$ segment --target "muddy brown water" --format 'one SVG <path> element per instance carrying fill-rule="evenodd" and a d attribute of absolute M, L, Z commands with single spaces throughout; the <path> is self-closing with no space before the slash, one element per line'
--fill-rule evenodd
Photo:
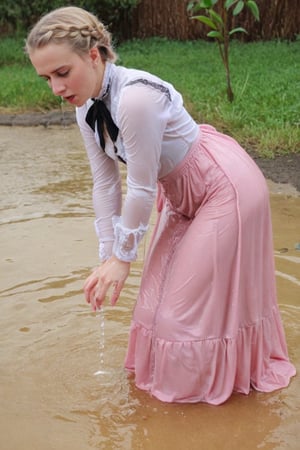
<path fill-rule="evenodd" d="M 44 128 L 0 127 L 0 227 L 1 233 L 0 276 L 0 450 L 91 450 L 95 449 L 150 450 L 207 450 L 300 449 L 300 389 L 299 376 L 295 377 L 288 388 L 271 394 L 253 392 L 248 396 L 234 394 L 226 404 L 215 407 L 203 404 L 185 405 L 165 404 L 138 390 L 122 369 L 132 309 L 137 294 L 145 249 L 150 239 L 147 235 L 125 289 L 116 307 L 105 306 L 104 315 L 92 313 L 83 298 L 82 286 L 86 277 L 97 263 L 97 245 L 94 233 L 90 171 L 77 126 Z M 300 251 L 294 247 L 300 240 L 300 198 L 292 188 L 269 183 L 274 232 L 274 247 L 279 303 L 286 332 L 290 357 L 300 371 Z"/>

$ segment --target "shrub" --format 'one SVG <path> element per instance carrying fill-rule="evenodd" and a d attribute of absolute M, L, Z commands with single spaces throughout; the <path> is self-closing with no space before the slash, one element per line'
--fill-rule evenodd
<path fill-rule="evenodd" d="M 116 39 L 122 40 L 122 36 L 120 32 L 122 29 L 121 24 L 124 20 L 124 16 L 128 15 L 137 4 L 139 0 L 33 0 L 29 2 L 26 0 L 14 0 L 14 2 L 1 2 L 0 7 L 0 35 L 24 35 L 28 30 L 41 16 L 54 9 L 64 6 L 79 6 L 97 15 L 111 31 Z"/>

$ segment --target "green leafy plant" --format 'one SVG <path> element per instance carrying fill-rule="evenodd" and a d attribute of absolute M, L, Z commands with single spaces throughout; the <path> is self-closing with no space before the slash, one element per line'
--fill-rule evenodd
<path fill-rule="evenodd" d="M 37 22 L 40 17 L 46 13 L 54 9 L 65 6 L 79 6 L 97 15 L 102 22 L 106 25 L 113 34 L 114 39 L 123 40 L 123 32 L 122 25 L 124 18 L 129 17 L 132 11 L 137 5 L 140 0 L 32 0 L 29 2 L 26 0 L 14 0 L 13 2 L 9 1 L 0 1 L 0 36 L 7 36 L 26 35 L 30 27 Z"/>
<path fill-rule="evenodd" d="M 195 1 L 188 3 L 188 11 L 194 13 L 204 8 L 206 15 L 192 15 L 191 18 L 199 21 L 208 26 L 210 30 L 207 34 L 208 37 L 213 39 L 217 42 L 223 64 L 226 72 L 227 90 L 227 96 L 229 101 L 232 102 L 234 98 L 234 95 L 231 84 L 231 79 L 229 59 L 229 48 L 230 38 L 237 32 L 248 33 L 243 27 L 236 27 L 229 30 L 229 21 L 230 15 L 234 17 L 239 15 L 245 7 L 248 8 L 256 20 L 259 20 L 259 9 L 256 2 L 253 0 L 202 0 L 195 2 Z M 219 6 L 218 11 L 215 9 Z"/>

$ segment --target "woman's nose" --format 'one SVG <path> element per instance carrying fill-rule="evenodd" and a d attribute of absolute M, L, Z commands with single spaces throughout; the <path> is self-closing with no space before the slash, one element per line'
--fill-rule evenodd
<path fill-rule="evenodd" d="M 51 84 L 51 88 L 54 95 L 59 96 L 60 96 L 64 93 L 66 88 L 64 83 L 63 80 L 58 79 L 54 80 L 52 79 L 50 83 Z"/>

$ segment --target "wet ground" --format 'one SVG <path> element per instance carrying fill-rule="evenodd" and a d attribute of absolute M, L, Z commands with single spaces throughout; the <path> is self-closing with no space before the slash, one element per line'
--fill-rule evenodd
<path fill-rule="evenodd" d="M 34 127 L 0 126 L 0 228 L 1 232 L 0 277 L 0 450 L 88 450 L 92 449 L 117 450 L 183 450 L 251 450 L 255 449 L 298 450 L 300 440 L 300 376 L 295 377 L 288 388 L 271 394 L 252 392 L 249 396 L 235 395 L 224 405 L 216 407 L 202 404 L 188 405 L 163 404 L 137 389 L 122 369 L 132 308 L 137 294 L 147 237 L 123 294 L 116 307 L 106 307 L 103 316 L 91 312 L 82 295 L 83 282 L 97 261 L 97 245 L 94 233 L 90 171 L 79 133 L 75 125 L 59 126 L 50 124 Z M 300 372 L 300 240 L 300 198 L 296 183 L 285 170 L 284 175 L 292 184 L 278 184 L 281 178 L 269 182 L 274 232 L 274 247 L 279 303 L 286 332 L 290 357 Z"/>
<path fill-rule="evenodd" d="M 18 113 L 14 112 L 10 113 L 0 111 L 0 126 L 19 126 L 26 127 L 41 126 L 48 128 L 57 125 L 65 127 L 72 125 L 76 122 L 74 110 L 69 108 L 68 106 L 63 105 L 61 110 L 52 110 L 48 112 L 34 112 Z M 283 188 L 288 188 L 287 184 L 290 184 L 300 192 L 300 153 L 296 153 L 287 155 L 280 155 L 273 159 L 267 158 L 258 158 L 255 152 L 251 152 L 251 149 L 246 149 L 256 161 L 267 178 L 277 183 L 282 183 L 284 184 Z"/>

